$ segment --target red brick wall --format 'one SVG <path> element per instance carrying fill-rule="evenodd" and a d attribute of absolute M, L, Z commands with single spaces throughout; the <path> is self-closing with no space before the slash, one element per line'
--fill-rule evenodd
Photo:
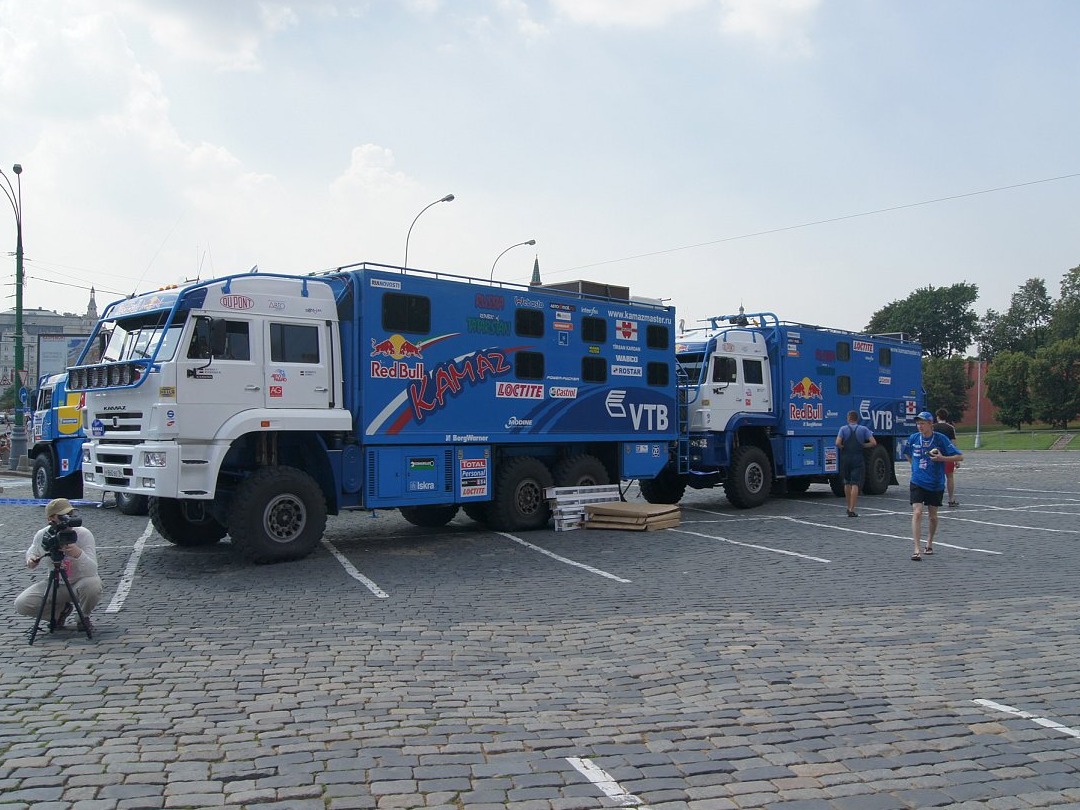
<path fill-rule="evenodd" d="M 968 380 L 972 383 L 967 393 L 967 406 L 962 420 L 955 423 L 957 427 L 975 429 L 978 414 L 978 424 L 983 427 L 992 426 L 998 426 L 995 416 L 997 409 L 985 396 L 986 384 L 986 373 L 989 364 L 981 361 L 969 359 L 965 361 Z M 981 364 L 981 391 L 980 389 L 979 368 Z"/>

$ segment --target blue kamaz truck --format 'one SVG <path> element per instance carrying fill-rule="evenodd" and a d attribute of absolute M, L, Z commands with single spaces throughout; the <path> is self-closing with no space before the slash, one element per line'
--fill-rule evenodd
<path fill-rule="evenodd" d="M 68 390 L 83 393 L 89 436 L 82 449 L 84 486 L 150 497 L 150 517 L 161 536 L 178 545 L 214 544 L 227 533 L 247 558 L 264 563 L 308 555 L 322 536 L 328 515 L 351 509 L 395 509 L 416 526 L 442 526 L 460 511 L 494 529 L 517 530 L 545 526 L 550 516 L 544 488 L 650 478 L 662 472 L 683 427 L 678 416 L 674 309 L 657 301 L 632 299 L 628 290 L 583 282 L 550 287 L 513 285 L 373 264 L 359 264 L 308 276 L 246 273 L 123 299 L 106 308 L 78 364 L 68 370 Z"/>
<path fill-rule="evenodd" d="M 32 420 L 32 440 L 27 449 L 32 471 L 32 485 L 34 497 L 40 499 L 50 499 L 58 497 L 81 498 L 83 494 L 81 463 L 85 434 L 82 423 L 82 398 L 80 394 L 66 391 L 67 372 L 41 376 L 39 381 Z M 118 511 L 131 515 L 146 515 L 148 508 L 148 499 L 144 496 L 125 493 L 114 493 Z"/>
<path fill-rule="evenodd" d="M 802 493 L 814 482 L 828 483 L 836 495 L 844 494 L 838 475 L 837 433 L 853 409 L 876 436 L 877 446 L 867 451 L 864 493 L 881 494 L 896 481 L 894 464 L 902 457 L 903 441 L 915 430 L 914 417 L 923 401 L 920 344 L 894 337 L 874 336 L 781 321 L 770 312 L 747 314 L 740 310 L 736 315 L 711 317 L 706 327 L 679 336 L 677 357 L 686 379 L 679 391 L 687 411 L 688 432 L 685 452 L 674 452 L 663 473 L 640 483 L 642 494 L 653 503 L 677 503 L 687 489 L 722 486 L 730 503 L 745 509 L 761 505 L 773 493 Z"/>

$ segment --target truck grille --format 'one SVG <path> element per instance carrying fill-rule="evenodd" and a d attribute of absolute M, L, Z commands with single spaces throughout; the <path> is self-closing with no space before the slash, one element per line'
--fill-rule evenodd
<path fill-rule="evenodd" d="M 115 436 L 119 433 L 139 432 L 142 427 L 143 413 L 139 411 L 108 412 L 97 415 L 97 420 L 101 422 L 104 429 L 104 437 Z"/>

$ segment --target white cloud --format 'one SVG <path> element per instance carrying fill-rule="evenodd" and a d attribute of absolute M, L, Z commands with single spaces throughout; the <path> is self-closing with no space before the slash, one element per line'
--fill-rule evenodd
<path fill-rule="evenodd" d="M 601 27 L 660 28 L 683 16 L 700 11 L 715 11 L 719 16 L 720 31 L 729 36 L 751 40 L 773 52 L 802 56 L 811 53 L 811 44 L 805 29 L 821 0 L 553 0 L 553 5 L 559 14 L 577 24 Z"/>
<path fill-rule="evenodd" d="M 644 28 L 661 26 L 677 15 L 706 7 L 715 0 L 553 0 L 553 5 L 560 14 L 577 23 L 599 26 L 622 26 Z"/>
<path fill-rule="evenodd" d="M 798 56 L 810 55 L 812 49 L 810 40 L 805 31 L 805 27 L 820 4 L 820 0 L 723 0 L 721 12 L 721 30 L 730 35 L 747 37 L 756 41 L 771 50 Z"/>

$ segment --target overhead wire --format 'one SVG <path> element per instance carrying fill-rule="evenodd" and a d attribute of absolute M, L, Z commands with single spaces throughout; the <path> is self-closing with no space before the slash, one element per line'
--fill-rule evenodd
<path fill-rule="evenodd" d="M 613 259 L 579 265 L 545 272 L 549 276 L 590 268 L 668 254 L 730 242 L 864 217 L 977 196 L 1080 177 L 1080 172 L 1058 176 L 940 197 L 916 202 L 897 205 L 769 229 L 659 250 Z"/>

